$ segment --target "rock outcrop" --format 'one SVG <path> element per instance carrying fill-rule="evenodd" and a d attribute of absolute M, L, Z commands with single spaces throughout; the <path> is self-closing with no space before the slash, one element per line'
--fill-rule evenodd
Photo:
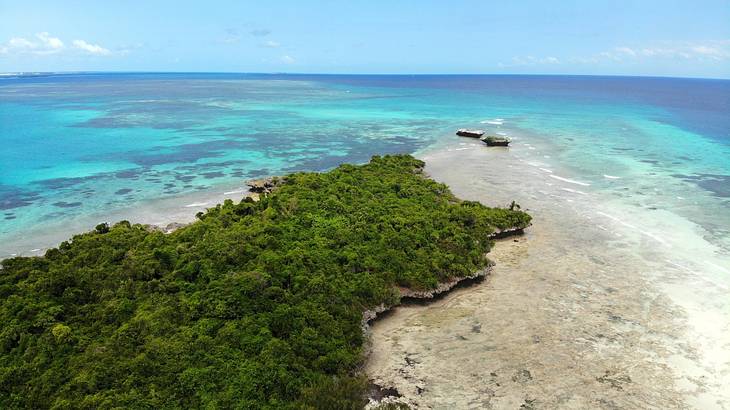
<path fill-rule="evenodd" d="M 456 135 L 465 137 L 478 138 L 482 137 L 485 133 L 485 131 L 476 129 L 459 129 L 456 131 Z"/>
<path fill-rule="evenodd" d="M 432 299 L 437 296 L 452 289 L 459 284 L 482 278 L 488 275 L 492 268 L 493 264 L 491 263 L 485 268 L 475 272 L 473 274 L 462 277 L 452 278 L 444 282 L 439 283 L 437 287 L 429 290 L 415 290 L 407 288 L 400 288 L 401 299 Z"/>
<path fill-rule="evenodd" d="M 278 177 L 270 177 L 272 178 L 257 179 L 248 181 L 247 184 L 249 187 L 249 192 L 261 194 L 268 194 L 274 191 L 277 186 L 282 182 L 282 179 Z"/>
<path fill-rule="evenodd" d="M 514 227 L 513 228 L 509 228 L 497 231 L 496 231 L 490 235 L 489 234 L 489 238 L 494 240 L 497 239 L 501 239 L 512 236 L 524 234 L 524 228 Z"/>
<path fill-rule="evenodd" d="M 487 137 L 480 139 L 488 146 L 504 146 L 504 147 L 508 146 L 511 141 L 511 140 L 505 137 L 495 136 L 487 136 Z"/>
<path fill-rule="evenodd" d="M 484 278 L 492 271 L 494 264 L 491 260 L 486 267 L 467 276 L 452 278 L 438 284 L 435 288 L 427 290 L 415 290 L 403 287 L 399 288 L 401 302 L 416 301 L 427 302 L 444 294 L 458 286 L 467 285 Z M 416 405 L 399 394 L 397 389 L 392 386 L 380 385 L 371 379 L 371 390 L 368 398 L 369 402 L 365 409 L 376 409 L 382 406 L 402 406 L 411 407 Z M 396 306 L 381 304 L 363 312 L 361 325 L 364 333 L 369 341 L 370 323 L 383 314 L 388 312 Z M 524 228 L 513 227 L 501 230 L 490 235 L 490 239 L 499 239 L 524 233 Z M 364 354 L 369 356 L 372 347 L 368 340 L 364 349 Z M 481 333 L 481 324 L 472 326 L 472 333 Z M 426 388 L 415 384 L 419 395 Z M 410 363 L 407 357 L 405 361 Z"/>
<path fill-rule="evenodd" d="M 151 232 L 161 232 L 167 234 L 174 232 L 176 230 L 189 225 L 188 223 L 172 222 L 163 227 L 158 225 L 148 224 L 143 225 L 145 229 Z"/>
<path fill-rule="evenodd" d="M 444 282 L 440 282 L 435 288 L 427 290 L 415 290 L 403 287 L 397 289 L 400 293 L 401 301 L 414 300 L 430 300 L 448 291 L 461 284 L 468 284 L 474 281 L 479 280 L 487 276 L 494 266 L 491 262 L 485 268 L 466 276 L 452 278 Z M 383 304 L 381 304 L 363 312 L 361 325 L 364 333 L 367 334 L 369 330 L 369 323 L 377 318 L 380 314 L 388 311 L 394 307 Z"/>

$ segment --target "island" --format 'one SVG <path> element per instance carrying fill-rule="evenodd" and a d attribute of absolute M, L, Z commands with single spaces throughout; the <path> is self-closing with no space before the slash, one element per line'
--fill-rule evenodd
<path fill-rule="evenodd" d="M 488 136 L 481 139 L 482 143 L 483 142 L 488 146 L 499 146 L 506 147 L 510 144 L 511 140 L 509 138 L 498 136 Z"/>
<path fill-rule="evenodd" d="M 253 184 L 261 195 L 234 203 L 231 199 L 198 215 L 198 221 L 168 232 L 125 221 L 99 225 L 92 231 L 74 236 L 39 257 L 17 257 L 3 260 L 0 281 L 0 408 L 268 408 L 363 408 L 369 384 L 361 369 L 366 355 L 366 326 L 373 316 L 399 304 L 403 297 L 430 297 L 490 268 L 487 257 L 495 235 L 527 228 L 532 217 L 517 208 L 492 208 L 456 198 L 447 187 L 424 176 L 423 162 L 408 155 L 375 156 L 365 165 L 343 165 L 324 173 L 299 172 L 279 178 L 275 184 Z"/>
<path fill-rule="evenodd" d="M 473 129 L 469 129 L 461 128 L 456 131 L 456 135 L 464 137 L 477 138 L 478 138 L 482 137 L 485 133 L 485 131 L 481 130 Z"/>

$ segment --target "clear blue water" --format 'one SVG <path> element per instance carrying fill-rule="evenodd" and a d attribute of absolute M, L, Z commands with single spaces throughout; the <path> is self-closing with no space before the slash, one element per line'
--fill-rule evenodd
<path fill-rule="evenodd" d="M 61 227 L 88 214 L 111 214 L 116 210 L 136 207 L 153 200 L 204 191 L 256 177 L 300 170 L 325 170 L 343 162 L 364 162 L 373 154 L 415 152 L 454 142 L 453 129 L 466 126 L 484 128 L 491 132 L 523 133 L 554 147 L 550 159 L 592 184 L 593 188 L 648 208 L 667 209 L 706 229 L 714 242 L 727 249 L 726 237 L 730 236 L 730 81 L 692 79 L 544 76 L 368 76 L 201 74 L 63 74 L 59 75 L 4 77 L 0 81 L 0 243 L 7 243 L 50 225 Z"/>

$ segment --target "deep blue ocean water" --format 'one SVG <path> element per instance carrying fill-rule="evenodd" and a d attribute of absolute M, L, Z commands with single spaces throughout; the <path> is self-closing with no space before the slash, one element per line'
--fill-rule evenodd
<path fill-rule="evenodd" d="M 345 162 L 365 162 L 373 154 L 418 152 L 454 142 L 454 129 L 466 126 L 484 128 L 491 133 L 521 133 L 554 147 L 549 159 L 598 189 L 645 207 L 667 209 L 706 229 L 717 243 L 726 247 L 730 229 L 730 80 L 562 76 L 388 76 L 122 73 L 116 74 L 87 73 L 0 77 L 0 243 L 51 226 L 59 227 L 90 214 L 104 215 L 159 199 L 214 189 L 250 178 L 302 170 L 324 170 Z"/>

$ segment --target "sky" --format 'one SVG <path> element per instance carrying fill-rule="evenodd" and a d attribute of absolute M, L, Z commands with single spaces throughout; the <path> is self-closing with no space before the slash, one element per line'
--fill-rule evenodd
<path fill-rule="evenodd" d="M 369 73 L 567 74 L 624 75 L 730 78 L 730 0 L 612 0 L 570 1 L 566 0 L 460 1 L 403 0 L 337 1 L 157 1 L 153 0 L 101 1 L 0 1 L 0 72 L 71 71 L 190 71 L 223 72 Z"/>

